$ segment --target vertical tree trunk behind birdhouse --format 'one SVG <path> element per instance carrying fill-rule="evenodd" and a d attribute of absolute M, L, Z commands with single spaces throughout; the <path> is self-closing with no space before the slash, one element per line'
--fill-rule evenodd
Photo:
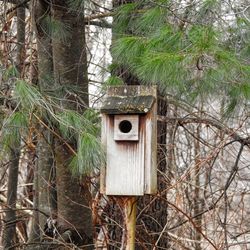
<path fill-rule="evenodd" d="M 147 195 L 140 197 L 137 201 L 137 206 L 136 239 L 135 249 L 153 249 L 158 239 L 157 247 L 167 248 L 168 244 L 168 239 L 166 233 L 163 233 L 159 239 L 159 233 L 167 222 L 167 210 L 166 193 L 164 193 L 163 198 Z M 158 129 L 157 136 L 157 159 L 159 171 L 158 172 L 158 188 L 159 192 L 164 192 L 167 186 L 166 180 L 161 173 L 167 173 L 166 160 L 166 122 L 158 122 L 157 129 Z M 116 222 L 115 224 L 111 223 L 108 227 L 110 233 L 109 237 L 111 242 L 110 249 L 114 249 L 118 246 L 117 242 L 121 242 L 123 233 L 121 229 L 122 228 L 116 225 L 124 225 L 121 216 L 123 207 L 117 205 L 114 199 L 111 199 L 105 211 L 107 211 L 110 218 Z M 119 76 L 126 85 L 140 85 L 141 83 L 139 79 L 126 68 L 118 65 L 113 72 L 113 74 Z M 166 116 L 167 112 L 167 102 L 162 98 L 158 98 L 158 115 Z M 120 0 L 113 0 L 113 6 L 117 7 L 127 3 L 137 2 L 135 0 L 122 1 Z M 115 19 L 114 21 L 113 41 L 117 38 L 118 34 L 115 33 Z M 131 33 L 130 26 L 128 32 Z"/>

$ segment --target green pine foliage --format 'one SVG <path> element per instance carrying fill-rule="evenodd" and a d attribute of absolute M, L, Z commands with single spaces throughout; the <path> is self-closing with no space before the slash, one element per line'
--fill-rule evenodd
<path fill-rule="evenodd" d="M 28 131 L 28 118 L 27 116 L 24 112 L 20 111 L 15 111 L 17 112 L 13 112 L 10 116 L 6 117 L 3 123 L 1 130 L 2 131 L 1 138 L 2 153 L 7 152 L 12 148 L 19 147 L 17 146 L 21 144 L 20 143 L 22 136 L 27 135 Z"/>
<path fill-rule="evenodd" d="M 18 111 L 14 112 L 11 116 L 6 119 L 2 128 L 3 133 L 2 138 L 6 145 L 13 145 L 19 141 L 27 135 L 29 126 L 36 127 L 36 124 L 40 122 L 37 117 L 47 124 L 47 129 L 54 130 L 56 127 L 55 134 L 60 134 L 65 141 L 69 142 L 77 147 L 76 155 L 72 157 L 72 160 L 70 165 L 73 174 L 80 175 L 92 172 L 103 164 L 105 160 L 104 153 L 101 146 L 100 133 L 100 119 L 99 114 L 96 110 L 88 109 L 82 114 L 72 110 L 62 109 L 56 98 L 43 94 L 35 87 L 22 80 L 17 80 L 13 98 L 17 104 Z"/>
<path fill-rule="evenodd" d="M 115 86 L 123 85 L 124 84 L 121 78 L 117 76 L 110 76 L 107 80 L 107 82 L 106 80 L 102 86 L 102 88 L 105 90 L 108 88 L 106 87 Z"/>
<path fill-rule="evenodd" d="M 58 40 L 63 42 L 67 42 L 68 39 L 70 39 L 69 33 L 70 27 L 66 22 L 64 23 L 63 24 L 52 17 L 50 16 L 46 16 L 42 21 L 42 25 L 48 34 L 49 35 L 50 35 L 54 38 L 52 39 Z"/>
<path fill-rule="evenodd" d="M 238 103 L 234 98 L 250 99 L 250 90 L 249 57 L 246 56 L 249 51 L 249 31 L 246 27 L 250 24 L 244 19 L 236 20 L 228 22 L 222 22 L 217 10 L 222 10 L 228 6 L 223 6 L 220 1 L 212 0 L 202 1 L 177 8 L 174 1 L 156 1 L 138 1 L 137 3 L 124 5 L 119 9 L 114 22 L 118 28 L 114 37 L 115 37 L 112 47 L 112 51 L 115 63 L 119 66 L 127 68 L 145 84 L 157 84 L 163 92 L 173 94 L 177 97 L 195 101 L 197 97 L 206 98 L 215 94 L 218 96 L 223 95 L 228 97 L 230 109 Z M 235 31 L 230 30 L 233 26 Z M 236 49 L 238 45 L 241 49 Z"/>
<path fill-rule="evenodd" d="M 85 6 L 87 1 L 85 0 L 86 1 L 78 0 L 68 0 L 67 2 L 71 11 L 76 11 L 78 14 L 79 16 L 79 13 L 84 13 Z"/>
<path fill-rule="evenodd" d="M 132 26 L 133 22 L 133 18 L 131 18 L 132 14 L 130 13 L 134 13 L 138 6 L 138 3 L 130 3 L 122 5 L 121 6 L 117 8 L 114 21 L 115 22 L 114 29 L 115 33 L 118 34 L 123 34 L 126 30 Z"/>
<path fill-rule="evenodd" d="M 101 147 L 100 134 L 100 121 L 99 114 L 95 110 L 87 109 L 83 115 L 71 110 L 66 110 L 57 115 L 59 123 L 59 128 L 65 138 L 69 141 L 75 141 L 77 145 L 77 155 L 73 157 L 70 165 L 72 170 L 72 174 L 79 175 L 89 173 L 95 169 L 99 168 L 104 162 L 104 155 L 103 151 Z"/>
<path fill-rule="evenodd" d="M 167 14 L 168 13 L 166 8 L 162 8 L 158 6 L 155 7 L 143 10 L 141 15 L 140 13 L 137 18 L 136 17 L 132 26 L 135 33 L 140 34 L 142 35 L 151 33 L 158 29 L 160 25 L 161 27 L 164 26 L 165 22 L 165 17 Z"/>
<path fill-rule="evenodd" d="M 47 105 L 47 104 L 44 100 L 43 96 L 40 93 L 37 88 L 29 84 L 22 80 L 17 80 L 16 83 L 14 91 L 14 97 L 18 104 L 19 103 L 20 103 L 23 109 L 29 110 L 33 110 L 35 107 L 38 108 L 42 107 L 43 105 Z"/>
<path fill-rule="evenodd" d="M 76 175 L 87 174 L 85 173 L 90 173 L 95 169 L 99 169 L 101 165 L 102 165 L 104 161 L 104 157 L 103 150 L 100 143 L 100 139 L 98 141 L 96 136 L 92 134 L 87 132 L 82 133 L 78 135 L 77 145 L 78 151 L 77 155 L 75 159 L 77 161 L 71 163 L 72 169 L 72 173 Z"/>
<path fill-rule="evenodd" d="M 3 77 L 2 75 L 3 81 L 8 81 L 9 79 L 18 77 L 19 74 L 17 68 L 13 65 L 9 66 L 6 70 L 3 71 Z"/>

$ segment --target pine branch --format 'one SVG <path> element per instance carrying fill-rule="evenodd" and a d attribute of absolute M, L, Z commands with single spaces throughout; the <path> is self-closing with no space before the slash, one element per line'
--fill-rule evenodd
<path fill-rule="evenodd" d="M 103 13 L 90 15 L 90 16 L 85 17 L 85 21 L 87 22 L 92 20 L 97 19 L 108 17 L 111 17 L 115 15 L 115 13 L 113 12 L 105 12 Z"/>
<path fill-rule="evenodd" d="M 64 142 L 64 143 L 74 156 L 75 155 L 77 154 L 75 150 L 71 147 L 69 143 L 66 142 L 66 140 L 64 140 L 61 136 L 48 126 L 35 114 L 32 115 L 38 120 L 38 122 L 52 133 L 58 138 L 60 138 L 58 139 Z"/>
<path fill-rule="evenodd" d="M 85 18 L 85 25 L 91 25 L 98 26 L 98 27 L 111 29 L 113 27 L 112 24 L 111 24 L 104 20 L 98 21 L 91 21 L 93 20 L 87 21 Z"/>

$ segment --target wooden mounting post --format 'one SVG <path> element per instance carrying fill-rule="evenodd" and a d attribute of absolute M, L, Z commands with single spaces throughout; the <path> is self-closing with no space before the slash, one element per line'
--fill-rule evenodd
<path fill-rule="evenodd" d="M 126 246 L 126 250 L 134 250 L 135 248 L 135 237 L 136 219 L 136 199 L 135 197 L 131 197 L 126 200 L 124 208 L 125 216 L 125 223 L 127 234 Z"/>
<path fill-rule="evenodd" d="M 116 200 L 119 204 L 123 212 L 124 216 L 124 227 L 122 241 L 122 245 L 121 249 L 126 250 L 134 250 L 135 248 L 135 238 L 136 218 L 136 198 L 135 196 L 131 196 L 127 197 L 123 196 L 124 197 L 116 197 Z"/>

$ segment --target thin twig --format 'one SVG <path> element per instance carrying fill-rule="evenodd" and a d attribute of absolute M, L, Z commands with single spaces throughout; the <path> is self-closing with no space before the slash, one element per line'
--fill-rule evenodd
<path fill-rule="evenodd" d="M 57 137 L 65 143 L 65 144 L 74 155 L 77 155 L 76 151 L 63 139 L 60 135 L 46 125 L 36 114 L 33 114 L 34 116 L 39 122 L 40 123 L 46 128 L 50 131 Z"/>
<path fill-rule="evenodd" d="M 192 216 L 190 216 L 185 212 L 174 204 L 166 199 L 162 197 L 161 198 L 165 200 L 166 200 L 167 203 L 173 207 L 178 211 L 181 213 L 186 217 L 187 217 L 187 220 L 192 224 L 196 231 L 197 231 L 202 235 L 205 240 L 211 244 L 214 248 L 214 249 L 219 250 L 216 246 L 202 231 L 196 224 L 193 219 Z"/>

